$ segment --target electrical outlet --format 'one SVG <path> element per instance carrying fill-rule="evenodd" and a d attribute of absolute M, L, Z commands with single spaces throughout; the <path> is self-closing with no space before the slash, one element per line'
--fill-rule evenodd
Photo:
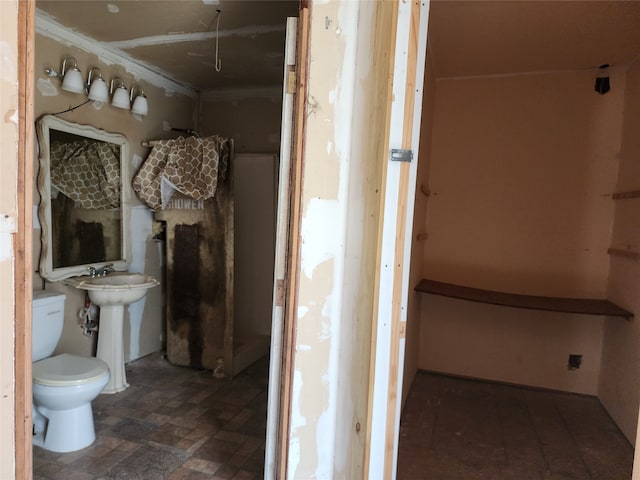
<path fill-rule="evenodd" d="M 568 369 L 571 370 L 575 370 L 580 368 L 582 361 L 582 355 L 578 354 L 570 354 L 568 360 Z"/>

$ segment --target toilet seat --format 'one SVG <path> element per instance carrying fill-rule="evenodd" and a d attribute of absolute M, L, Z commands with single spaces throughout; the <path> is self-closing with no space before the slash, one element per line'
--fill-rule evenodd
<path fill-rule="evenodd" d="M 86 357 L 68 354 L 61 354 L 56 356 L 43 359 L 32 364 L 32 374 L 33 382 L 41 385 L 50 386 L 74 386 L 87 384 L 99 379 L 104 376 L 109 374 L 108 366 L 105 362 L 94 357 Z"/>

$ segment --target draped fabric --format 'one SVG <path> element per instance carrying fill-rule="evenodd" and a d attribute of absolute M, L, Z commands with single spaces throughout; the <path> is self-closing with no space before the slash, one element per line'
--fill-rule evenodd
<path fill-rule="evenodd" d="M 50 170 L 52 190 L 52 194 L 59 192 L 72 199 L 77 207 L 89 209 L 108 209 L 120 207 L 120 183 L 120 146 L 90 139 L 81 139 L 73 142 L 53 142 L 50 146 Z"/>
<path fill-rule="evenodd" d="M 205 138 L 189 137 L 181 137 L 171 140 L 163 140 L 155 142 L 151 152 L 140 169 L 135 175 L 132 183 L 134 191 L 152 210 L 160 210 L 166 208 L 175 192 L 179 192 L 184 195 L 195 200 L 205 200 L 211 198 L 215 195 L 218 182 L 225 178 L 231 151 L 231 139 L 214 136 Z"/>

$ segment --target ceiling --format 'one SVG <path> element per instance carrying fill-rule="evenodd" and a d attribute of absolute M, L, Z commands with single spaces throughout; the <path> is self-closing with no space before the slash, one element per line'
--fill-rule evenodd
<path fill-rule="evenodd" d="M 297 0 L 272 1 L 216 0 L 108 0 L 36 0 L 37 9 L 69 29 L 100 42 L 102 47 L 111 50 L 120 50 L 135 60 L 140 61 L 159 73 L 200 91 L 227 88 L 257 88 L 282 84 L 286 17 L 298 16 L 299 4 Z M 221 61 L 221 72 L 216 71 L 216 30 L 218 15 L 217 10 L 221 11 L 219 23 L 219 57 Z"/>
<path fill-rule="evenodd" d="M 37 0 L 37 8 L 67 28 L 96 40 L 106 49 L 121 51 L 166 76 L 199 90 L 257 88 L 281 84 L 286 16 L 298 16 L 299 0 L 171 0 Z M 431 1 L 429 42 L 437 77 L 488 75 L 557 70 L 593 69 L 602 64 L 621 65 L 628 63 L 640 54 L 640 1 L 601 0 L 597 1 L 449 1 Z M 222 68 L 218 73 L 215 68 L 215 59 L 217 10 L 221 11 L 220 19 L 219 53 Z"/>
<path fill-rule="evenodd" d="M 502 74 L 558 70 L 590 69 L 606 63 L 614 66 L 627 64 L 640 54 L 640 1 L 601 0 L 597 1 L 435 1 L 431 3 L 429 30 L 429 40 L 437 77 L 447 77 Z"/>

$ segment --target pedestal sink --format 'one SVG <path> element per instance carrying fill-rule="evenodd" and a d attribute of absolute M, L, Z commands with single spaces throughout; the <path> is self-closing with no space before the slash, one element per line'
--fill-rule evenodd
<path fill-rule="evenodd" d="M 97 352 L 97 356 L 108 364 L 111 374 L 109 382 L 102 393 L 117 393 L 124 390 L 128 387 L 124 365 L 123 330 L 124 306 L 142 299 L 146 294 L 148 289 L 158 285 L 158 281 L 151 276 L 138 273 L 114 272 L 102 277 L 82 277 L 74 279 L 72 283 L 75 287 L 87 291 L 92 303 L 100 306 L 100 314 Z"/>

